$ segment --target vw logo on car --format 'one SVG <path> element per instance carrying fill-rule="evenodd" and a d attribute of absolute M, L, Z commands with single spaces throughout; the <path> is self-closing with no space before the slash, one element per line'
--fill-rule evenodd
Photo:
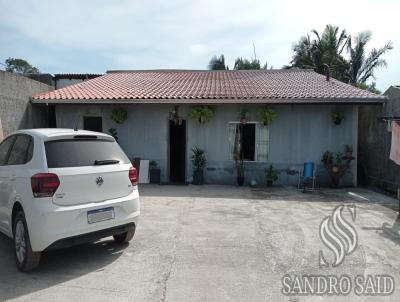
<path fill-rule="evenodd" d="M 104 182 L 103 178 L 101 177 L 103 176 L 98 176 L 96 179 L 96 184 L 99 186 L 101 186 Z"/>

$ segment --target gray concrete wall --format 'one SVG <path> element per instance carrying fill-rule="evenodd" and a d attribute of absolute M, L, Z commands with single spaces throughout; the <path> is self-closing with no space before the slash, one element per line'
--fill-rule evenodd
<path fill-rule="evenodd" d="M 30 103 L 30 96 L 37 93 L 53 90 L 53 87 L 31 79 L 18 75 L 3 71 L 0 71 L 0 115 L 3 132 L 4 137 L 17 129 L 26 128 L 32 128 L 45 126 L 45 119 L 44 108 L 39 106 L 32 107 Z"/>
<path fill-rule="evenodd" d="M 279 183 L 284 184 L 297 184 L 297 176 L 292 176 L 286 173 L 287 169 L 293 170 L 299 167 L 306 161 L 312 161 L 318 164 L 320 182 L 325 185 L 328 181 L 326 172 L 320 161 L 322 155 L 326 150 L 343 152 L 344 144 L 353 144 L 356 154 L 357 146 L 357 134 L 358 110 L 357 106 L 347 105 L 339 107 L 330 105 L 276 105 L 271 107 L 277 112 L 277 118 L 270 126 L 270 148 L 268 162 L 245 162 L 247 182 L 254 178 L 260 185 L 265 183 L 264 169 L 270 162 L 281 171 Z M 128 120 L 121 125 L 115 124 L 110 118 L 111 111 L 114 106 L 110 105 L 58 105 L 56 109 L 57 121 L 57 126 L 73 128 L 76 120 L 80 129 L 83 125 L 83 115 L 98 115 L 103 117 L 103 131 L 107 133 L 109 128 L 114 128 L 118 130 L 120 144 L 130 158 L 139 157 L 143 159 L 156 160 L 161 168 L 163 181 L 168 181 L 169 170 L 168 157 L 168 114 L 173 105 L 154 105 L 138 104 L 134 105 L 120 105 L 128 110 Z M 200 125 L 191 120 L 187 120 L 187 180 L 191 181 L 192 169 L 190 165 L 191 147 L 198 146 L 205 150 L 208 163 L 205 173 L 206 182 L 231 184 L 235 183 L 235 177 L 234 161 L 229 160 L 228 123 L 232 121 L 238 121 L 238 113 L 243 106 L 239 105 L 214 105 L 215 113 L 213 118 L 208 124 Z M 345 120 L 339 125 L 334 125 L 330 116 L 331 110 L 341 108 L 345 113 Z M 348 174 L 344 179 L 343 185 L 356 185 L 356 161 L 354 161 Z M 250 112 L 250 121 L 256 121 L 256 113 L 260 105 L 247 105 Z M 181 105 L 179 111 L 181 117 L 186 117 L 190 109 L 190 105 Z"/>
<path fill-rule="evenodd" d="M 379 117 L 387 116 L 390 117 L 395 116 L 400 117 L 400 87 L 391 87 L 383 94 L 388 97 L 388 101 L 382 106 L 366 107 L 360 108 L 359 123 L 359 133 L 359 169 L 360 179 L 362 183 L 379 187 L 395 193 L 400 186 L 400 179 L 399 166 L 389 159 L 391 143 L 391 133 L 387 128 L 387 123 L 378 122 Z"/>

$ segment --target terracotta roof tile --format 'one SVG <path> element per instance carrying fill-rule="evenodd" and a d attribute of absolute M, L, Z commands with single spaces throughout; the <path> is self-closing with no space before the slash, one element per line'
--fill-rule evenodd
<path fill-rule="evenodd" d="M 327 82 L 325 76 L 310 70 L 291 69 L 289 70 L 266 70 L 224 71 L 155 70 L 151 71 L 114 71 L 99 77 L 53 91 L 37 94 L 32 97 L 32 102 L 52 102 L 56 103 L 71 102 L 105 102 L 105 100 L 127 100 L 133 102 L 149 102 L 153 103 L 176 99 L 193 102 L 204 99 L 211 103 L 255 101 L 291 102 L 312 102 L 317 100 L 329 102 L 342 101 L 381 102 L 386 98 L 333 79 Z"/>

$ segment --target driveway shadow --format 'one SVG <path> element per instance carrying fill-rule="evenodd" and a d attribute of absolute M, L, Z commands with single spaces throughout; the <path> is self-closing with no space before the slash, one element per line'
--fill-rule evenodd
<path fill-rule="evenodd" d="M 105 240 L 60 250 L 44 253 L 41 260 L 40 265 L 36 270 L 26 273 L 19 272 L 15 265 L 13 246 L 12 240 L 4 235 L 0 233 L 0 301 L 16 298 L 27 294 L 36 292 L 41 290 L 82 276 L 95 271 L 102 271 L 104 267 L 117 260 L 122 254 L 124 250 L 128 245 L 118 245 L 112 240 Z"/>

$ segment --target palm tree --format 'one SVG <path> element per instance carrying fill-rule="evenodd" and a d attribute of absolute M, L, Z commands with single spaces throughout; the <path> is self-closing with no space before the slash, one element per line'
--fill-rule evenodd
<path fill-rule="evenodd" d="M 294 52 L 291 63 L 293 67 L 308 68 L 312 68 L 317 72 L 322 74 L 326 72 L 326 65 L 328 65 L 331 71 L 333 77 L 341 80 L 345 80 L 345 72 L 348 65 L 342 54 L 345 49 L 349 39 L 346 30 L 339 31 L 339 27 L 327 24 L 321 36 L 315 29 L 310 32 L 314 35 L 314 39 L 310 39 L 310 35 L 304 36 L 300 39 L 298 43 L 294 45 L 293 50 Z"/>
<path fill-rule="evenodd" d="M 340 31 L 337 26 L 327 25 L 326 26 L 321 36 L 316 30 L 312 30 L 313 40 L 309 35 L 301 37 L 298 43 L 293 46 L 293 55 L 290 67 L 284 65 L 284 68 L 296 67 L 305 68 L 313 68 L 317 73 L 325 74 L 327 65 L 330 69 L 332 77 L 347 83 L 350 83 L 364 89 L 375 91 L 376 88 L 370 85 L 360 85 L 366 83 L 366 81 L 374 77 L 374 72 L 376 68 L 388 66 L 386 61 L 380 57 L 393 48 L 391 42 L 386 43 L 382 48 L 377 49 L 373 48 L 368 56 L 366 53 L 366 46 L 371 38 L 371 32 L 368 31 L 362 32 L 353 38 L 347 34 L 345 30 Z"/>
<path fill-rule="evenodd" d="M 366 44 L 370 41 L 372 34 L 370 31 L 365 31 L 360 33 L 352 39 L 349 39 L 347 46 L 347 50 L 349 55 L 349 67 L 347 71 L 347 75 L 350 83 L 355 84 L 361 83 L 365 83 L 369 79 L 374 77 L 374 69 L 381 67 L 385 67 L 388 65 L 384 59 L 381 59 L 381 56 L 393 48 L 392 44 L 390 41 L 381 48 L 377 49 L 373 48 L 367 56 L 366 51 Z"/>
<path fill-rule="evenodd" d="M 252 59 L 251 61 L 245 58 L 244 60 L 242 57 L 238 57 L 235 61 L 234 68 L 234 70 L 260 70 L 261 68 L 260 61 L 257 59 Z"/>
<path fill-rule="evenodd" d="M 227 70 L 228 68 L 225 64 L 225 59 L 223 54 L 221 54 L 219 58 L 217 56 L 213 56 L 210 61 L 208 65 L 208 69 L 211 70 Z"/>

